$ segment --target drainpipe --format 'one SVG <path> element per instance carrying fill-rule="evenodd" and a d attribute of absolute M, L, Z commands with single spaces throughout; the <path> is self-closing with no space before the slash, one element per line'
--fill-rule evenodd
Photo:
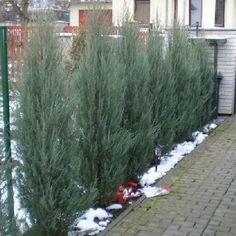
<path fill-rule="evenodd" d="M 220 84 L 223 78 L 223 76 L 222 74 L 217 72 L 218 64 L 218 45 L 217 41 L 214 41 L 213 45 L 214 47 L 214 89 L 213 102 L 213 106 L 214 112 L 213 110 L 212 118 L 215 119 L 218 117 L 219 103 L 219 98 Z"/>

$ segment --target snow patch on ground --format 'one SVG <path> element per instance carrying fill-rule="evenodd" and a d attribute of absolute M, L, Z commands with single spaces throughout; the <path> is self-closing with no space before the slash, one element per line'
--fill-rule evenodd
<path fill-rule="evenodd" d="M 155 187 L 149 186 L 145 186 L 141 191 L 144 193 L 147 198 L 149 198 L 157 196 L 164 195 L 169 193 L 169 191 L 165 189 L 157 187 L 153 186 Z"/>
<path fill-rule="evenodd" d="M 122 205 L 120 204 L 113 204 L 105 208 L 108 210 L 110 210 L 121 209 L 122 207 Z"/>
<path fill-rule="evenodd" d="M 112 218 L 112 214 L 109 213 L 105 210 L 101 208 L 96 208 L 98 209 L 89 208 L 85 213 L 85 214 L 78 218 L 73 226 L 74 230 L 69 232 L 68 235 L 69 236 L 77 235 L 79 233 L 86 233 L 89 235 L 94 235 L 105 229 L 106 227 L 110 222 L 110 218 Z"/>
<path fill-rule="evenodd" d="M 80 218 L 84 219 L 82 218 L 89 220 L 94 221 L 94 219 L 103 220 L 109 218 L 113 217 L 112 216 L 112 214 L 110 214 L 105 210 L 101 208 L 94 209 L 92 208 L 88 210 L 87 210 L 85 214 L 80 217 Z"/>
<path fill-rule="evenodd" d="M 161 178 L 181 160 L 185 157 L 184 156 L 188 154 L 193 151 L 195 147 L 204 141 L 204 140 L 208 135 L 208 134 L 198 131 L 197 131 L 192 134 L 193 140 L 194 141 L 186 141 L 182 143 L 177 145 L 171 152 L 163 156 L 161 160 L 160 165 L 157 166 L 157 170 L 156 172 L 155 167 L 150 168 L 140 179 L 140 183 L 142 187 L 147 186 L 154 184 L 157 180 Z M 204 126 L 204 128 L 205 132 L 209 133 L 212 129 L 216 128 L 216 124 L 212 123 L 212 124 Z"/>

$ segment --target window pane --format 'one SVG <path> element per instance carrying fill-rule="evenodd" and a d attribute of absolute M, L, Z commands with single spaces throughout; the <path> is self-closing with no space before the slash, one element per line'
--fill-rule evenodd
<path fill-rule="evenodd" d="M 220 27 L 224 27 L 224 18 L 225 4 L 225 0 L 216 0 L 215 18 L 215 26 Z"/>
<path fill-rule="evenodd" d="M 202 0 L 190 0 L 190 24 L 191 26 L 195 26 L 198 21 L 200 26 L 201 25 L 201 21 L 202 9 Z"/>
<path fill-rule="evenodd" d="M 143 24 L 149 24 L 150 22 L 150 0 L 146 1 L 141 0 L 143 1 L 136 0 L 135 5 L 135 14 L 134 19 L 140 23 Z"/>

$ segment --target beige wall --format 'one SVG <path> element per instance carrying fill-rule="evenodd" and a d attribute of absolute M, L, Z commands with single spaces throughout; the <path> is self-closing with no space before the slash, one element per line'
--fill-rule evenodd
<path fill-rule="evenodd" d="M 166 5 L 168 4 L 165 2 L 169 0 L 164 1 L 160 1 L 152 0 L 150 2 L 150 22 L 152 23 L 156 23 L 157 21 L 158 20 L 160 24 L 165 26 L 166 24 Z"/>
<path fill-rule="evenodd" d="M 236 14 L 236 7 L 235 0 L 224 0 L 226 1 L 225 14 L 225 27 L 230 28 L 235 28 L 236 26 L 235 22 Z"/>
<path fill-rule="evenodd" d="M 74 5 L 71 5 L 70 8 L 70 25 L 73 26 L 78 26 L 79 22 L 78 6 Z"/>
<path fill-rule="evenodd" d="M 166 27 L 170 26 L 173 22 L 174 12 L 174 0 L 150 0 L 150 7 L 151 5 L 150 14 L 150 23 L 155 23 L 158 19 L 162 26 Z M 122 16 L 126 10 L 133 20 L 134 12 L 134 6 L 135 0 L 112 0 L 113 17 L 113 21 L 117 26 L 117 22 L 121 22 Z M 202 28 L 215 28 L 215 4 L 216 0 L 202 0 Z M 236 0 L 225 0 L 226 5 L 225 8 L 225 28 L 236 28 Z M 179 21 L 185 25 L 189 25 L 189 0 L 178 0 L 178 13 L 177 13 Z"/>
<path fill-rule="evenodd" d="M 177 12 L 179 22 L 183 24 L 184 25 L 188 25 L 189 23 L 189 0 L 178 0 L 178 14 Z"/>
<path fill-rule="evenodd" d="M 78 26 L 79 24 L 79 10 L 90 10 L 95 8 L 102 9 L 112 9 L 112 3 L 101 3 L 97 4 L 81 3 L 79 4 L 71 4 L 70 9 L 70 25 L 73 26 Z"/>
<path fill-rule="evenodd" d="M 116 25 L 120 25 L 122 22 L 124 17 L 128 16 L 130 19 L 132 21 L 134 17 L 134 10 L 135 5 L 134 4 L 134 0 L 112 0 L 113 19 L 113 23 Z"/>
<path fill-rule="evenodd" d="M 206 0 L 202 1 L 202 28 L 213 28 L 215 24 L 215 0 Z"/>

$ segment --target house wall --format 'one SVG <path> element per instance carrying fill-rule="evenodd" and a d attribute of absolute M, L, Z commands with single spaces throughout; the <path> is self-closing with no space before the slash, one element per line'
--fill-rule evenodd
<path fill-rule="evenodd" d="M 71 5 L 70 8 L 70 25 L 73 26 L 78 26 L 79 24 L 79 13 L 78 15 L 79 9 L 77 5 Z"/>
<path fill-rule="evenodd" d="M 226 4 L 225 9 L 225 27 L 228 28 L 235 28 L 236 26 L 236 22 L 235 18 L 236 12 L 236 5 L 235 0 L 225 0 Z"/>
<path fill-rule="evenodd" d="M 213 28 L 215 24 L 215 0 L 203 0 L 202 3 L 202 28 Z"/>
<path fill-rule="evenodd" d="M 216 38 L 221 37 L 228 39 L 226 43 L 218 46 L 218 59 L 217 72 L 223 74 L 223 79 L 220 84 L 219 99 L 219 108 L 218 113 L 221 114 L 228 114 L 226 115 L 234 114 L 236 111 L 234 108 L 235 106 L 235 99 L 236 93 L 235 95 L 236 75 L 236 31 L 214 30 L 199 31 L 199 36 L 203 36 L 210 37 L 211 35 Z M 210 45 L 209 49 L 209 53 L 212 65 L 214 58 L 214 47 Z"/>
<path fill-rule="evenodd" d="M 216 0 L 202 0 L 202 28 L 216 28 L 215 25 L 215 10 Z M 236 16 L 235 18 L 236 12 L 236 1 L 234 0 L 225 0 L 225 28 L 236 28 Z M 179 20 L 185 24 L 185 25 L 189 25 L 189 0 L 179 0 L 178 3 L 178 14 Z"/>
<path fill-rule="evenodd" d="M 221 72 L 223 75 L 223 79 L 220 84 L 219 99 L 219 114 L 232 114 L 236 111 L 234 111 L 235 88 L 235 84 L 236 72 L 235 74 L 236 66 L 236 36 L 231 36 L 233 37 L 228 38 L 227 43 L 224 45 L 219 46 L 218 51 L 218 72 Z"/>
<path fill-rule="evenodd" d="M 112 0 L 112 5 L 113 17 L 113 21 L 114 25 L 121 25 L 124 17 L 128 16 L 132 22 L 134 18 L 135 5 L 135 1 L 133 0 Z"/>
<path fill-rule="evenodd" d="M 160 24 L 165 27 L 168 27 L 172 25 L 174 16 L 174 0 L 150 0 L 150 23 L 156 23 L 158 18 Z M 117 22 L 122 22 L 122 16 L 128 9 L 128 13 L 132 20 L 134 15 L 135 7 L 135 0 L 113 0 L 112 3 L 113 17 L 113 21 L 117 26 Z M 202 28 L 215 28 L 215 8 L 216 0 L 202 0 Z M 225 0 L 225 28 L 236 28 L 236 0 Z M 178 0 L 178 9 L 177 13 L 179 21 L 185 25 L 189 25 L 189 0 Z"/>
<path fill-rule="evenodd" d="M 150 2 L 150 22 L 153 23 L 157 23 L 155 22 L 159 21 L 159 24 L 163 26 L 163 25 L 166 26 L 167 24 L 167 18 L 166 18 L 168 13 L 166 11 L 166 7 L 168 4 L 169 0 L 164 1 L 160 1 L 152 0 Z"/>
<path fill-rule="evenodd" d="M 182 23 L 184 25 L 188 25 L 189 23 L 189 0 L 178 0 L 177 16 L 180 23 Z M 173 1 L 174 3 L 174 0 Z"/>
<path fill-rule="evenodd" d="M 107 10 L 112 9 L 112 3 L 98 3 L 100 4 L 84 3 L 74 4 L 72 3 L 70 7 L 70 25 L 73 26 L 79 26 L 79 10 L 94 10 L 92 9 L 96 8 L 104 10 Z"/>

